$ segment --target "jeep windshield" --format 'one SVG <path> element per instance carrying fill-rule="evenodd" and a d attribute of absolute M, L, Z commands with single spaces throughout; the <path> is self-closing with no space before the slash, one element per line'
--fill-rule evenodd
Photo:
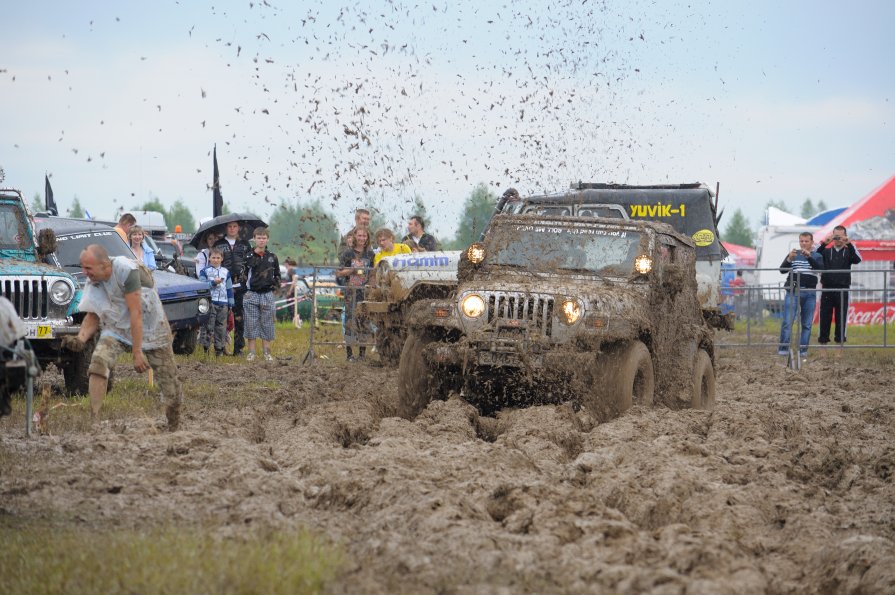
<path fill-rule="evenodd" d="M 80 267 L 80 254 L 89 244 L 100 244 L 108 251 L 110 257 L 123 256 L 133 259 L 134 255 L 113 228 L 106 230 L 97 230 L 80 233 L 57 235 L 57 246 L 56 255 L 62 267 Z"/>
<path fill-rule="evenodd" d="M 17 204 L 5 203 L 0 204 L 0 250 L 29 250 L 34 248 L 29 242 L 30 238 L 24 212 Z"/>
<path fill-rule="evenodd" d="M 486 257 L 484 262 L 490 266 L 510 266 L 538 272 L 554 272 L 561 270 L 627 277 L 633 271 L 634 261 L 641 251 L 641 233 L 635 230 L 602 228 L 590 226 L 564 226 L 556 224 L 532 224 L 509 223 L 492 226 L 485 238 Z"/>

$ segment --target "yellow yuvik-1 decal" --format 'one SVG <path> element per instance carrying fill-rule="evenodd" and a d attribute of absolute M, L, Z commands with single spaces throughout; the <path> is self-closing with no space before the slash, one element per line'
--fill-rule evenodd
<path fill-rule="evenodd" d="M 634 218 L 653 217 L 669 217 L 676 215 L 685 216 L 685 204 L 681 204 L 676 208 L 672 208 L 672 204 L 663 204 L 660 203 L 652 205 L 631 205 L 630 208 L 631 211 L 630 216 Z"/>

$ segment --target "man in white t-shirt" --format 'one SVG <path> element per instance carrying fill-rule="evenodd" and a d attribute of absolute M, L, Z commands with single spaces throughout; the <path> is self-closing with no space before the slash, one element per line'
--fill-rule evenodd
<path fill-rule="evenodd" d="M 79 306 L 80 311 L 87 313 L 77 336 L 64 338 L 63 345 L 73 351 L 83 350 L 87 342 L 99 331 L 100 336 L 93 353 L 88 371 L 91 408 L 94 420 L 98 418 L 111 369 L 123 350 L 132 350 L 135 370 L 141 373 L 152 369 L 165 404 L 168 429 L 172 431 L 178 429 L 182 396 L 182 387 L 177 377 L 170 329 L 151 275 L 147 269 L 131 259 L 124 257 L 110 258 L 104 247 L 93 244 L 86 247 L 80 258 L 81 266 L 89 281 Z"/>

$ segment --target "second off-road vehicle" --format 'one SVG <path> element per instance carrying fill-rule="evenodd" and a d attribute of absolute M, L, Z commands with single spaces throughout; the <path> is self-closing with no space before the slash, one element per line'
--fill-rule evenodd
<path fill-rule="evenodd" d="M 450 392 L 458 393 L 486 413 L 503 406 L 570 401 L 583 405 L 598 419 L 608 419 L 634 405 L 650 406 L 655 399 L 671 407 L 712 408 L 715 395 L 713 332 L 703 316 L 697 294 L 694 241 L 664 223 L 607 218 L 500 214 L 493 217 L 481 241 L 462 253 L 461 278 L 456 292 L 445 298 L 416 301 L 409 313 L 407 337 L 399 360 L 400 410 L 405 417 L 414 417 L 433 399 L 446 398 Z"/>

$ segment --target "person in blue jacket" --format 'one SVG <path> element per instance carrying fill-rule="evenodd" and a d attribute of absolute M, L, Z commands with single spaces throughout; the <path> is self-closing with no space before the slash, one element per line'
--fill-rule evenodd
<path fill-rule="evenodd" d="M 207 321 L 200 331 L 199 343 L 207 354 L 213 342 L 216 356 L 223 355 L 228 342 L 227 329 L 227 322 L 230 310 L 235 302 L 232 280 L 229 271 L 222 266 L 223 254 L 219 248 L 211 248 L 208 257 L 208 266 L 202 269 L 199 274 L 200 281 L 208 282 L 211 292 L 211 308 Z"/>

